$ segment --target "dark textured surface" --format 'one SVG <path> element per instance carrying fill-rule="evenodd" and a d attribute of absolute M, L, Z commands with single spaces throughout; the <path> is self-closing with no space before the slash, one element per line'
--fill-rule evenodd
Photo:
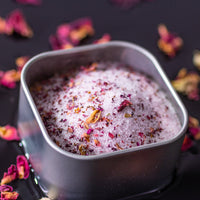
<path fill-rule="evenodd" d="M 152 52 L 158 60 L 170 79 L 174 79 L 180 67 L 185 67 L 191 70 L 196 70 L 192 63 L 192 56 L 193 50 L 200 47 L 200 35 L 199 16 L 200 0 L 154 0 L 151 2 L 145 2 L 130 10 L 122 10 L 118 7 L 112 5 L 106 0 L 97 1 L 91 0 L 77 0 L 71 1 L 61 0 L 57 1 L 49 0 L 43 0 L 43 4 L 39 7 L 26 6 L 18 4 L 11 0 L 0 0 L 0 16 L 4 17 L 11 11 L 16 8 L 21 9 L 26 17 L 28 22 L 33 29 L 35 34 L 32 39 L 26 39 L 11 37 L 0 35 L 0 70 L 7 70 L 15 67 L 14 61 L 16 57 L 23 55 L 28 55 L 33 56 L 41 52 L 50 50 L 48 39 L 49 35 L 55 32 L 56 28 L 60 23 L 69 21 L 86 16 L 90 16 L 93 20 L 96 33 L 93 39 L 96 39 L 105 33 L 110 33 L 113 40 L 121 40 L 133 42 L 142 46 Z M 194 147 L 188 152 L 182 153 L 178 170 L 176 182 L 166 192 L 162 192 L 159 198 L 161 200 L 175 200 L 179 199 L 184 200 L 188 199 L 195 200 L 200 198 L 200 192 L 199 188 L 200 182 L 200 144 L 196 143 Z M 181 52 L 172 60 L 167 59 L 157 48 L 156 43 L 158 38 L 157 31 L 157 25 L 162 22 L 166 24 L 169 29 L 181 35 L 184 41 L 184 46 Z M 16 89 L 10 90 L 0 87 L 0 125 L 10 124 L 15 126 L 17 117 L 18 94 L 19 86 Z M 10 164 L 15 162 L 15 158 L 20 152 L 17 142 L 7 142 L 0 139 L 0 177 L 2 177 L 4 171 L 6 171 Z M 31 178 L 27 181 L 16 181 L 13 186 L 20 194 L 20 199 L 38 200 L 39 194 L 32 184 Z M 189 113 L 200 120 L 200 105 L 199 101 L 191 101 L 181 95 L 181 97 Z M 88 42 L 93 41 L 90 38 Z"/>

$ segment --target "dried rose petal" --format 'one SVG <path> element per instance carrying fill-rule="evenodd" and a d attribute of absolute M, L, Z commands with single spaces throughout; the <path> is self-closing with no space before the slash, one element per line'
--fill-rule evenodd
<path fill-rule="evenodd" d="M 7 18 L 6 21 L 7 26 L 12 27 L 13 31 L 10 34 L 14 31 L 15 32 L 24 37 L 26 37 L 31 38 L 33 35 L 32 29 L 29 27 L 26 21 L 24 16 L 20 10 L 16 9 L 17 10 L 12 11 Z"/>
<path fill-rule="evenodd" d="M 13 187 L 8 185 L 1 185 L 0 188 L 0 192 L 12 192 L 13 191 Z"/>
<path fill-rule="evenodd" d="M 54 50 L 64 49 L 68 49 L 73 48 L 73 45 L 68 41 L 67 40 L 63 41 L 59 40 L 57 36 L 53 35 L 52 35 L 49 37 L 49 41 L 52 48 Z"/>
<path fill-rule="evenodd" d="M 15 165 L 11 165 L 8 169 L 8 172 L 5 172 L 3 178 L 1 180 L 1 185 L 4 185 L 9 183 L 16 179 L 17 179 L 18 176 L 16 166 Z"/>
<path fill-rule="evenodd" d="M 11 35 L 13 33 L 13 29 L 11 25 L 9 24 L 7 24 L 6 20 L 0 17 L 0 34 L 4 34 Z"/>
<path fill-rule="evenodd" d="M 81 70 L 86 71 L 84 72 L 88 72 L 95 71 L 98 65 L 97 63 L 93 63 L 87 67 L 83 66 L 81 66 Z"/>
<path fill-rule="evenodd" d="M 92 123 L 96 123 L 99 119 L 101 114 L 101 111 L 99 110 L 94 110 L 88 118 L 86 120 L 87 125 L 88 124 Z"/>
<path fill-rule="evenodd" d="M 36 6 L 41 5 L 42 1 L 40 0 L 16 0 L 17 3 L 19 3 L 27 5 L 32 5 Z"/>
<path fill-rule="evenodd" d="M 124 100 L 120 105 L 118 108 L 118 112 L 122 111 L 125 107 L 131 106 L 132 104 L 130 101 L 126 100 Z"/>
<path fill-rule="evenodd" d="M 188 131 L 189 129 L 189 134 L 194 137 L 195 140 L 199 140 L 200 138 L 200 130 L 199 121 L 195 118 L 190 116 L 189 119 L 189 126 Z"/>
<path fill-rule="evenodd" d="M 186 135 L 183 142 L 181 149 L 181 151 L 185 151 L 192 147 L 193 143 L 191 139 Z"/>
<path fill-rule="evenodd" d="M 25 156 L 21 155 L 20 155 L 18 156 L 17 157 L 17 164 L 18 178 L 21 179 L 27 179 L 29 177 L 30 169 L 28 162 Z"/>
<path fill-rule="evenodd" d="M 93 28 L 91 19 L 87 18 L 82 18 L 77 20 L 67 24 L 67 23 L 62 24 L 58 26 L 57 30 L 55 35 L 51 35 L 49 38 L 49 41 L 51 46 L 53 50 L 64 49 L 69 49 L 80 44 L 80 42 L 88 36 L 90 36 L 94 34 L 94 30 Z"/>
<path fill-rule="evenodd" d="M 101 38 L 95 41 L 94 40 L 94 44 L 101 44 L 109 42 L 111 40 L 111 36 L 108 34 L 104 34 Z"/>
<path fill-rule="evenodd" d="M 70 24 L 72 28 L 71 29 L 69 36 L 70 39 L 73 45 L 78 45 L 80 42 L 81 41 L 88 36 L 92 36 L 94 33 L 94 31 L 91 19 L 89 18 L 83 18 L 79 19 L 75 21 Z"/>
<path fill-rule="evenodd" d="M 1 192 L 1 199 L 4 200 L 16 200 L 18 198 L 19 194 L 20 193 L 18 193 L 14 191 L 15 192 Z"/>
<path fill-rule="evenodd" d="M 188 96 L 189 99 L 195 100 L 199 100 L 199 92 L 198 85 L 200 81 L 200 77 L 197 73 L 193 72 L 189 72 L 189 74 L 186 69 L 182 68 L 179 72 L 176 79 L 172 81 L 172 84 L 176 91 L 177 91 Z"/>
<path fill-rule="evenodd" d="M 29 59 L 30 59 L 29 56 L 20 56 L 22 57 L 18 57 L 15 61 L 17 67 L 19 72 L 21 72 L 24 66 Z"/>
<path fill-rule="evenodd" d="M 20 139 L 17 132 L 16 128 L 9 125 L 7 125 L 3 127 L 0 126 L 0 136 L 2 139 L 11 141 L 14 140 L 18 140 L 16 141 L 20 140 Z"/>
<path fill-rule="evenodd" d="M 113 134 L 109 132 L 109 134 L 108 134 L 111 139 L 115 138 L 114 137 L 114 135 Z"/>
<path fill-rule="evenodd" d="M 158 46 L 160 50 L 164 52 L 164 53 L 170 57 L 174 57 L 176 54 L 178 50 L 180 50 L 183 45 L 183 41 L 180 37 L 175 35 L 175 34 L 170 33 L 167 28 L 164 24 L 160 24 L 158 27 L 158 31 L 160 38 L 158 41 Z"/>
<path fill-rule="evenodd" d="M 193 63 L 200 71 L 200 51 L 199 50 L 195 50 L 195 51 L 193 55 Z"/>
<path fill-rule="evenodd" d="M 0 80 L 0 85 L 3 85 L 4 87 L 11 88 L 15 88 L 16 86 L 16 81 L 17 83 L 20 79 L 20 77 L 21 73 L 19 71 L 15 70 L 10 70 L 5 72 L 4 71 L 3 75 Z"/>

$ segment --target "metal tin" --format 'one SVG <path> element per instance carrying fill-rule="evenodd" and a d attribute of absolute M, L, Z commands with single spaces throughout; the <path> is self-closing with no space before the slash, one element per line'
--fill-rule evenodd
<path fill-rule="evenodd" d="M 60 199 L 119 199 L 129 196 L 136 197 L 154 192 L 163 188 L 171 182 L 176 166 L 187 125 L 188 118 L 186 110 L 183 104 L 172 87 L 168 79 L 156 59 L 146 50 L 134 44 L 118 41 L 115 41 L 104 44 L 98 45 L 91 45 L 65 50 L 53 51 L 40 54 L 31 59 L 22 70 L 19 108 L 18 127 L 25 151 L 33 168 L 41 186 L 51 198 Z M 69 70 L 69 68 L 100 61 L 121 62 L 130 66 L 133 66 L 135 70 L 139 71 L 153 78 L 165 92 L 174 107 L 182 125 L 180 132 L 173 138 L 166 141 L 137 147 L 125 150 L 97 155 L 87 156 L 76 155 L 65 151 L 60 148 L 52 141 L 47 132 L 32 98 L 29 88 L 35 81 L 47 78 L 56 72 Z"/>

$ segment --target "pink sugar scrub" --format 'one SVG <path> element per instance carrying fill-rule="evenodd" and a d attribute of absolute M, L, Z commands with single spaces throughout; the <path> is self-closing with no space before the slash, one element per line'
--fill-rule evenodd
<path fill-rule="evenodd" d="M 165 94 L 154 81 L 128 67 L 120 63 L 93 63 L 92 65 L 80 67 L 78 70 L 64 74 L 56 74 L 48 79 L 35 83 L 31 90 L 32 95 L 42 119 L 51 138 L 59 147 L 69 152 L 82 155 L 94 155 L 111 152 L 134 147 L 167 140 L 177 135 L 181 127 L 180 122 L 173 107 L 167 98 Z"/>

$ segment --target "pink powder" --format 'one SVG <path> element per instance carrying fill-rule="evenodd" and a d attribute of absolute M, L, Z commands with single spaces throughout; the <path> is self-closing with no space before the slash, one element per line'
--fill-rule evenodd
<path fill-rule="evenodd" d="M 75 73 L 70 75 L 55 75 L 49 79 L 36 84 L 32 89 L 32 94 L 38 109 L 49 134 L 54 142 L 63 149 L 70 152 L 83 155 L 93 155 L 131 148 L 137 146 L 163 141 L 173 137 L 178 133 L 181 127 L 180 123 L 174 109 L 171 104 L 167 99 L 165 94 L 161 91 L 156 83 L 145 76 L 130 69 L 118 63 L 99 63 L 94 67 L 83 67 Z"/>

